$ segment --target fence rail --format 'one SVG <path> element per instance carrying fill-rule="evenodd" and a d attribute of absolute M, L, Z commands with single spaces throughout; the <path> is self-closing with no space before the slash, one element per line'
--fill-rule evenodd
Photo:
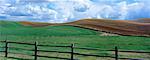
<path fill-rule="evenodd" d="M 126 50 L 118 50 L 117 45 L 114 50 L 105 50 L 94 48 L 80 47 L 75 47 L 74 44 L 72 44 L 69 46 L 63 46 L 49 45 L 41 45 L 37 43 L 39 42 L 32 43 L 18 42 L 3 41 L 0 41 L 0 42 L 5 43 L 5 46 L 4 47 L 0 47 L 0 48 L 4 48 L 4 51 L 0 51 L 0 52 L 4 52 L 5 53 L 5 57 L 8 57 L 8 53 L 9 55 L 10 53 L 13 54 L 21 54 L 30 56 L 34 56 L 34 60 L 37 60 L 38 57 L 55 58 L 58 59 L 62 59 L 73 60 L 77 58 L 74 58 L 74 55 L 91 56 L 98 57 L 105 57 L 114 58 L 115 60 L 122 59 L 133 59 L 131 58 L 119 58 L 118 55 L 119 57 L 119 52 L 123 52 L 136 53 L 150 53 L 150 52 L 140 51 L 135 51 L 131 50 L 133 51 L 129 50 L 128 51 Z M 115 52 L 114 56 L 104 56 L 92 54 L 86 54 L 74 52 L 74 49 L 90 50 L 101 51 L 111 51 Z M 70 58 L 58 57 L 48 56 L 38 55 L 38 52 L 50 52 L 61 53 L 70 54 Z M 70 48 L 70 49 L 69 53 L 68 51 L 54 51 L 42 50 L 37 47 L 57 47 Z M 32 51 L 35 53 L 33 54 L 26 54 L 22 53 L 10 52 L 9 53 L 8 48 L 11 49 L 19 49 L 23 50 Z M 31 45 L 35 48 L 33 49 L 22 48 L 16 47 L 8 46 L 8 44 L 20 44 L 27 45 Z"/>

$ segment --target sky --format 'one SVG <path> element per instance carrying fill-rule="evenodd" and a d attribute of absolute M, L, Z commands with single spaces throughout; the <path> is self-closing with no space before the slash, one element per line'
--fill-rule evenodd
<path fill-rule="evenodd" d="M 90 18 L 106 19 L 121 20 L 133 20 L 141 18 L 150 18 L 150 0 L 0 0 L 0 20 L 4 20 L 19 21 L 29 21 L 42 22 L 57 23 L 61 23 L 73 21 L 81 19 Z"/>

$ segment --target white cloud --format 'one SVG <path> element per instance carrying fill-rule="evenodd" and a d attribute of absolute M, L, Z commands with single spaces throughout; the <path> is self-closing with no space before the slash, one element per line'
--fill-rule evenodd
<path fill-rule="evenodd" d="M 76 20 L 84 18 L 101 18 L 118 19 L 131 19 L 135 18 L 136 19 L 141 17 L 139 16 L 142 15 L 141 19 L 143 17 L 145 17 L 150 18 L 149 14 L 145 15 L 142 13 L 149 13 L 150 7 L 147 7 L 150 5 L 149 1 L 145 0 L 139 0 L 135 1 L 127 0 L 60 0 L 62 1 L 58 0 L 0 0 L 0 19 L 4 19 L 17 20 L 21 19 L 24 20 L 38 21 L 53 22 L 66 22 L 74 20 Z M 142 11 L 140 10 L 145 9 Z M 3 18 L 6 17 L 8 18 Z"/>

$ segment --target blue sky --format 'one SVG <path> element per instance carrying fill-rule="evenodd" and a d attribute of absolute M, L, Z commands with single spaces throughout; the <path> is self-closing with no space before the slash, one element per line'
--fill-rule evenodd
<path fill-rule="evenodd" d="M 48 22 L 53 23 L 59 23 L 72 21 L 87 18 L 100 18 L 100 19 L 104 18 L 108 19 L 123 20 L 132 20 L 142 18 L 150 18 L 150 0 L 0 0 L 0 20 L 11 20 L 20 21 L 24 20 L 29 21 Z"/>

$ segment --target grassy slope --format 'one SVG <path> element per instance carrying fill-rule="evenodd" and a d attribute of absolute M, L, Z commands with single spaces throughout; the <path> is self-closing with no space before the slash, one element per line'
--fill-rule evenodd
<path fill-rule="evenodd" d="M 2 35 L 12 35 L 27 36 L 70 36 L 74 35 L 72 36 L 79 35 L 96 35 L 97 33 L 97 32 L 90 30 L 83 29 L 75 27 L 69 26 L 48 26 L 42 27 L 38 27 L 24 26 L 19 24 L 21 23 L 15 22 L 8 22 L 2 21 L 0 24 L 0 29 L 1 27 L 0 31 Z"/>
<path fill-rule="evenodd" d="M 45 45 L 52 43 L 57 45 L 60 43 L 76 43 L 75 46 L 82 47 L 90 47 L 104 49 L 114 49 L 114 46 L 119 46 L 119 49 L 130 50 L 141 50 L 150 51 L 150 46 L 146 46 L 150 44 L 150 38 L 146 37 L 141 37 L 123 36 L 99 36 L 99 34 L 101 33 L 90 30 L 80 28 L 69 26 L 56 26 L 38 27 L 24 26 L 17 22 L 11 22 L 1 21 L 0 24 L 0 31 L 1 33 L 0 40 L 5 40 L 7 34 L 7 40 L 14 41 L 32 42 L 37 41 L 40 43 L 38 44 L 47 44 Z M 111 55 L 106 52 L 105 53 L 100 51 L 86 51 L 87 53 L 94 54 Z M 46 48 L 47 51 L 47 49 L 56 50 L 66 50 L 68 49 L 58 48 Z M 78 52 L 85 53 L 85 51 L 79 50 L 75 50 Z M 22 45 L 15 45 L 11 44 L 11 46 L 15 46 L 19 47 Z M 13 51 L 17 52 L 22 50 L 17 50 L 15 49 L 11 51 Z M 31 54 L 29 53 L 31 52 L 24 51 L 22 51 L 22 52 Z M 67 45 L 69 44 L 59 44 L 61 45 Z M 92 58 L 88 60 L 96 60 Z M 29 47 L 31 46 L 27 46 L 25 47 Z"/>

